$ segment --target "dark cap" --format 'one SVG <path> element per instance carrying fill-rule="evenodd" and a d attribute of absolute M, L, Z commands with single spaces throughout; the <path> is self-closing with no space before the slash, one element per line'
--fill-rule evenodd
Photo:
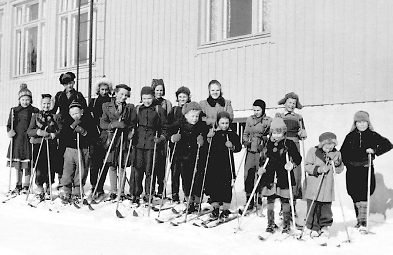
<path fill-rule="evenodd" d="M 59 79 L 60 83 L 64 85 L 65 84 L 67 84 L 74 80 L 76 76 L 75 75 L 73 72 L 67 72 L 65 73 L 60 75 Z"/>

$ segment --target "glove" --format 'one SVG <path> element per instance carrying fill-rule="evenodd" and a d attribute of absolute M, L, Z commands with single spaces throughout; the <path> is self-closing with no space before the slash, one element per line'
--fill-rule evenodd
<path fill-rule="evenodd" d="M 203 146 L 204 142 L 203 136 L 202 135 L 198 135 L 197 139 L 197 143 L 199 146 Z"/>
<path fill-rule="evenodd" d="M 289 162 L 286 163 L 284 167 L 286 169 L 284 170 L 291 171 L 294 167 L 293 163 L 289 161 Z"/>
<path fill-rule="evenodd" d="M 159 137 L 154 137 L 154 143 L 156 143 L 157 144 L 165 141 L 165 137 L 162 135 Z"/>
<path fill-rule="evenodd" d="M 337 151 L 333 152 L 329 152 L 327 155 L 329 159 L 333 161 L 335 166 L 337 167 L 337 166 L 341 165 L 340 155 L 341 154 Z"/>
<path fill-rule="evenodd" d="M 48 137 L 49 133 L 44 130 L 38 129 L 37 131 L 37 135 L 43 137 Z"/>
<path fill-rule="evenodd" d="M 225 145 L 226 147 L 231 149 L 233 146 L 232 142 L 228 140 L 229 141 L 226 141 Z"/>
<path fill-rule="evenodd" d="M 307 134 L 305 129 L 301 129 L 298 133 L 298 136 L 303 140 L 307 138 Z"/>
<path fill-rule="evenodd" d="M 251 141 L 244 141 L 243 144 L 245 148 L 250 148 L 251 146 Z"/>
<path fill-rule="evenodd" d="M 321 166 L 317 169 L 318 174 L 319 172 L 320 174 L 329 172 L 330 168 L 329 166 L 325 165 Z"/>
<path fill-rule="evenodd" d="M 7 133 L 9 138 L 11 138 L 15 136 L 16 134 L 14 130 L 11 130 Z"/>
<path fill-rule="evenodd" d="M 122 121 L 113 121 L 115 122 L 111 122 L 110 125 L 112 128 L 116 128 L 123 129 L 125 128 L 125 123 Z"/>
<path fill-rule="evenodd" d="M 263 167 L 260 167 L 258 170 L 257 174 L 260 176 L 261 175 L 265 173 L 266 171 L 267 170 Z"/>
<path fill-rule="evenodd" d="M 259 152 L 263 151 L 264 147 L 263 143 L 259 144 L 257 148 L 258 152 Z"/>
<path fill-rule="evenodd" d="M 76 129 L 74 128 L 82 122 L 78 119 L 74 120 L 74 122 L 69 126 L 73 129 Z"/>
<path fill-rule="evenodd" d="M 370 154 L 374 154 L 375 152 L 372 148 L 368 148 L 367 150 L 366 148 L 366 153 Z"/>
<path fill-rule="evenodd" d="M 55 139 L 56 136 L 55 133 L 49 133 L 47 137 L 44 138 L 47 140 L 51 140 Z"/>
<path fill-rule="evenodd" d="M 174 143 L 178 142 L 181 138 L 181 134 L 175 134 L 171 136 L 171 141 Z"/>
<path fill-rule="evenodd" d="M 80 126 L 76 126 L 74 130 L 76 133 L 80 133 L 81 135 L 86 136 L 87 135 L 87 131 L 85 130 Z"/>
<path fill-rule="evenodd" d="M 215 134 L 214 130 L 212 129 L 210 129 L 207 135 L 207 138 L 212 138 Z"/>
<path fill-rule="evenodd" d="M 134 129 L 132 129 L 128 134 L 128 138 L 127 136 L 128 140 L 131 140 L 133 138 L 134 134 Z"/>

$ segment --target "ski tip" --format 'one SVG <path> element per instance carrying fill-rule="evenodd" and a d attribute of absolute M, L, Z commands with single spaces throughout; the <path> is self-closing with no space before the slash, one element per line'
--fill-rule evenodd
<path fill-rule="evenodd" d="M 119 218 L 124 218 L 124 216 L 118 211 L 120 210 L 116 210 L 116 216 Z"/>
<path fill-rule="evenodd" d="M 266 238 L 260 235 L 258 235 L 258 239 L 262 241 L 265 241 L 266 239 Z"/>
<path fill-rule="evenodd" d="M 179 224 L 171 221 L 170 224 L 173 226 L 179 226 Z"/>
<path fill-rule="evenodd" d="M 133 216 L 136 217 L 140 216 L 138 214 L 134 209 L 133 214 Z"/>
<path fill-rule="evenodd" d="M 87 203 L 89 204 L 87 204 L 90 211 L 94 211 L 94 208 L 90 205 L 92 204 Z"/>

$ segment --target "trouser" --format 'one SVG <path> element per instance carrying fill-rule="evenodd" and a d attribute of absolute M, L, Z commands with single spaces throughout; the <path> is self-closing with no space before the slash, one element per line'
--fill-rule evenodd
<path fill-rule="evenodd" d="M 273 223 L 274 223 L 274 203 L 276 198 L 279 198 L 281 202 L 281 206 L 283 211 L 284 224 L 284 228 L 286 228 L 290 227 L 290 223 L 291 215 L 290 209 L 289 198 L 286 198 L 278 196 L 275 193 L 274 195 L 268 196 L 267 199 L 267 204 L 268 216 L 273 217 L 273 218 L 270 218 L 270 223 L 273 219 Z M 268 220 L 268 225 L 269 223 L 269 218 Z"/>
<path fill-rule="evenodd" d="M 153 159 L 153 149 L 146 149 L 136 148 L 135 153 L 135 167 L 132 167 L 131 173 L 130 188 L 130 194 L 136 196 L 140 196 L 143 192 L 143 186 L 142 184 L 143 180 L 144 175 L 145 177 L 145 194 L 147 197 L 150 193 L 150 186 L 152 175 L 153 167 L 152 169 Z M 154 185 L 151 189 L 154 190 Z M 155 181 L 153 178 L 153 185 Z"/>
<path fill-rule="evenodd" d="M 50 168 L 51 172 L 51 182 L 53 185 L 54 181 L 55 170 L 54 168 L 56 157 L 56 144 L 49 144 L 49 162 L 48 162 L 47 145 L 45 141 L 43 142 L 41 150 L 40 155 L 38 155 L 40 144 L 34 144 L 33 150 L 34 162 L 33 162 L 36 166 L 35 183 L 37 186 L 37 193 L 41 193 L 44 192 L 43 185 L 45 182 L 49 188 L 49 180 L 48 163 Z"/>
<path fill-rule="evenodd" d="M 165 174 L 166 164 L 166 153 L 167 151 L 166 144 L 165 142 L 162 146 L 161 144 L 157 146 L 156 155 L 156 160 L 154 170 L 154 174 L 157 181 L 158 189 L 158 193 L 162 194 L 163 193 L 164 185 Z M 155 190 L 151 191 L 154 192 L 154 191 Z"/>
<path fill-rule="evenodd" d="M 244 182 L 245 190 L 247 196 L 251 196 L 250 195 L 254 187 L 256 178 L 256 172 L 259 167 L 259 160 L 260 156 L 259 152 L 247 152 L 246 158 L 245 161 L 244 178 Z M 258 193 L 260 190 L 260 185 L 257 191 Z"/>
<path fill-rule="evenodd" d="M 181 173 L 180 165 L 174 160 L 174 162 L 172 162 L 171 169 L 171 190 L 172 194 L 179 194 L 180 181 L 180 177 Z"/>
<path fill-rule="evenodd" d="M 16 169 L 16 186 L 30 187 L 29 186 L 31 175 L 31 169 L 29 168 L 25 169 L 24 169 L 25 171 L 23 183 L 23 186 L 22 183 L 23 170 L 21 169 L 20 170 Z"/>
<path fill-rule="evenodd" d="M 103 147 L 96 144 L 90 146 L 90 171 L 89 175 L 90 183 L 93 189 L 97 184 L 97 180 L 99 172 L 103 164 L 104 159 L 106 152 L 106 151 Z"/>
<path fill-rule="evenodd" d="M 311 230 L 318 231 L 327 226 L 331 226 L 333 222 L 333 216 L 331 208 L 332 203 L 330 202 L 324 202 L 314 201 L 314 203 L 310 210 L 310 208 L 312 201 L 311 199 L 307 199 L 307 212 L 310 211 L 308 219 L 306 219 L 306 227 Z"/>
<path fill-rule="evenodd" d="M 65 194 L 70 194 L 71 192 L 76 195 L 79 195 L 81 190 L 81 185 L 84 186 L 86 180 L 87 174 L 87 170 L 86 166 L 88 165 L 88 149 L 81 149 L 81 169 L 79 166 L 78 150 L 73 148 L 66 148 L 64 155 L 64 164 L 63 173 L 60 184 Z M 81 171 L 82 183 L 80 182 L 79 171 Z M 74 187 L 74 189 L 71 188 Z"/>

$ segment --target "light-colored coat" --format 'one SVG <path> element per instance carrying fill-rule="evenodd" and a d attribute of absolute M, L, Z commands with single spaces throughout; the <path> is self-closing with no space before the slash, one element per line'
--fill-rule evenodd
<path fill-rule="evenodd" d="M 319 167 L 325 165 L 325 155 L 321 148 L 314 147 L 309 149 L 305 161 L 305 170 L 308 174 L 308 177 L 306 179 L 306 190 L 304 196 L 305 199 L 309 199 L 314 200 L 318 191 L 318 186 L 322 177 L 322 174 L 319 174 L 317 171 Z M 330 202 L 334 201 L 335 196 L 334 189 L 334 184 L 333 169 L 326 173 L 322 182 L 321 188 L 316 201 L 323 202 Z M 340 165 L 335 167 L 337 173 L 341 173 L 345 166 L 341 163 Z M 341 161 L 341 153 L 340 155 L 340 163 Z"/>
<path fill-rule="evenodd" d="M 269 133 L 270 125 L 272 120 L 273 119 L 265 115 L 259 118 L 255 117 L 255 115 L 253 115 L 247 118 L 242 140 L 245 142 L 249 141 L 252 143 L 248 146 L 247 150 L 253 152 L 258 152 L 258 146 L 263 145 L 263 141 L 267 141 L 267 137 Z"/>
<path fill-rule="evenodd" d="M 225 104 L 224 107 L 223 107 L 217 103 L 215 107 L 211 107 L 207 101 L 208 100 L 204 100 L 200 102 L 200 105 L 204 114 L 207 116 L 202 118 L 202 120 L 206 122 L 206 124 L 212 127 L 213 127 L 216 122 L 217 118 L 217 114 L 222 111 L 225 111 L 229 113 L 231 118 L 233 119 L 234 115 L 232 106 L 230 100 L 225 100 Z"/>

